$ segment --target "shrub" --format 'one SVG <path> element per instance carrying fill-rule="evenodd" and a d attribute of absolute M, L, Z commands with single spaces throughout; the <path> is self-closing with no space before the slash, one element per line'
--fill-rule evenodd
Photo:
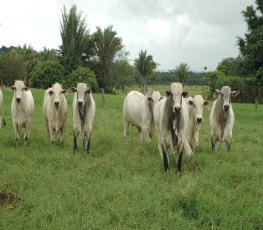
<path fill-rule="evenodd" d="M 55 62 L 48 61 L 36 65 L 32 72 L 31 73 L 30 81 L 29 83 L 31 87 L 39 88 L 43 88 L 45 89 L 50 87 L 56 82 L 57 82 L 61 83 L 63 79 L 63 72 L 62 67 L 59 63 Z"/>
<path fill-rule="evenodd" d="M 68 88 L 72 86 L 76 86 L 78 82 L 86 83 L 90 87 L 95 91 L 98 90 L 98 85 L 95 73 L 88 68 L 83 67 L 79 67 L 79 68 L 75 70 L 70 74 L 67 76 L 63 83 L 63 87 L 66 88 Z"/>

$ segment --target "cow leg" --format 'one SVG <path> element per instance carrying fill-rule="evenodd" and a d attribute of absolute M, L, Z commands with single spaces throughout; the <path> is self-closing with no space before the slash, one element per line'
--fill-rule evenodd
<path fill-rule="evenodd" d="M 84 136 L 83 141 L 84 151 L 88 153 L 89 153 L 90 141 L 91 132 L 91 128 L 88 128 L 88 129 L 84 131 Z"/>
<path fill-rule="evenodd" d="M 232 139 L 230 137 L 230 139 L 226 141 L 227 150 L 230 151 L 231 149 Z"/>
<path fill-rule="evenodd" d="M 19 138 L 20 140 L 19 133 L 19 129 L 18 124 L 13 121 L 13 126 L 15 138 L 15 139 L 18 144 Z"/>
<path fill-rule="evenodd" d="M 48 125 L 50 137 L 51 143 L 54 143 L 54 133 L 55 131 L 50 123 Z"/>
<path fill-rule="evenodd" d="M 143 135 L 147 143 L 150 143 L 151 141 L 151 137 L 150 139 L 148 127 L 143 127 L 142 130 Z"/>
<path fill-rule="evenodd" d="M 64 139 L 66 127 L 66 121 L 63 125 L 63 127 L 61 129 L 60 142 L 60 143 L 64 143 Z"/>
<path fill-rule="evenodd" d="M 49 123 L 48 119 L 45 118 L 46 128 L 50 139 L 50 134 L 51 136 L 49 128 Z"/>
<path fill-rule="evenodd" d="M 211 137 L 211 141 L 212 151 L 214 152 L 215 151 L 215 147 L 216 143 L 215 144 L 215 139 L 212 135 Z"/>
<path fill-rule="evenodd" d="M 181 177 L 182 173 L 182 163 L 183 151 L 183 147 L 179 153 L 178 161 L 177 166 L 178 170 L 180 174 Z"/>
<path fill-rule="evenodd" d="M 31 119 L 29 118 L 26 123 L 25 130 L 24 138 L 25 142 L 27 142 L 29 138 L 30 133 Z"/>
<path fill-rule="evenodd" d="M 129 130 L 129 122 L 124 119 L 123 121 L 124 129 L 124 135 L 126 143 L 128 142 Z"/>
<path fill-rule="evenodd" d="M 161 146 L 162 146 L 163 160 L 164 166 L 164 170 L 167 171 L 169 166 L 169 160 L 167 154 L 167 153 L 164 148 L 162 144 Z"/>
<path fill-rule="evenodd" d="M 78 133 L 76 129 L 75 128 L 73 132 L 75 133 L 73 133 L 74 137 L 73 144 L 73 148 L 74 154 L 76 149 L 77 149 L 77 141 Z"/>

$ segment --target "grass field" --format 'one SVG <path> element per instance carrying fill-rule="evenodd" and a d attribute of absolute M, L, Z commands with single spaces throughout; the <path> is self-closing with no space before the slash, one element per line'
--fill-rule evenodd
<path fill-rule="evenodd" d="M 17 147 L 14 139 L 10 111 L 12 92 L 5 88 L 4 94 L 5 100 L 4 109 L 7 125 L 0 132 L 0 229 L 161 229 L 263 229 L 263 106 L 261 105 L 256 113 L 254 104 L 233 104 L 236 119 L 233 134 L 233 143 L 231 153 L 227 152 L 224 146 L 214 153 L 211 152 L 208 112 L 204 110 L 204 122 L 201 129 L 199 146 L 192 158 L 183 157 L 183 174 L 181 178 L 173 166 L 168 172 L 164 173 L 163 165 L 158 152 L 156 136 L 150 144 L 139 144 L 135 128 L 131 127 L 129 143 L 125 144 L 123 136 L 122 119 L 122 105 L 125 94 L 106 95 L 106 103 L 102 103 L 100 95 L 94 94 L 97 108 L 91 144 L 91 152 L 88 157 L 80 149 L 73 155 L 72 106 L 72 94 L 66 95 L 69 107 L 67 126 L 67 130 L 64 144 L 51 144 L 46 131 L 42 114 L 43 90 L 33 90 L 33 95 L 35 99 L 35 109 L 32 120 L 31 137 L 29 144 L 25 146 L 22 141 Z M 192 95 L 203 89 L 189 87 L 188 91 Z"/>

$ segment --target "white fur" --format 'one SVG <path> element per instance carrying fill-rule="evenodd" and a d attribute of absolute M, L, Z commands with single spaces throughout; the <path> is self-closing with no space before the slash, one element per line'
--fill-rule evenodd
<path fill-rule="evenodd" d="M 64 97 L 65 89 L 64 91 L 59 83 L 55 83 L 53 86 L 45 91 L 43 105 L 43 112 L 46 123 L 46 127 L 51 141 L 53 144 L 56 140 L 59 132 L 60 132 L 60 142 L 64 142 L 64 136 L 66 127 L 67 109 L 67 102 L 65 96 Z M 58 108 L 55 107 L 55 102 L 59 102 L 59 104 Z"/>
<path fill-rule="evenodd" d="M 155 101 L 159 101 L 158 91 L 154 91 L 154 100 L 153 102 L 153 100 L 152 95 L 148 96 L 144 96 L 144 95 L 137 91 L 130 91 L 124 100 L 123 109 L 123 115 L 124 133 L 124 137 L 126 137 L 126 141 L 127 143 L 129 125 L 130 123 L 135 126 L 137 127 L 138 131 L 141 135 L 141 141 L 143 140 L 142 139 L 143 134 L 146 141 L 147 143 L 151 142 L 151 138 L 153 134 L 154 125 L 153 118 L 153 112 L 154 102 Z"/>
<path fill-rule="evenodd" d="M 11 106 L 11 110 L 13 125 L 15 137 L 17 143 L 20 139 L 19 133 L 22 127 L 25 128 L 24 138 L 26 142 L 29 139 L 31 122 L 31 119 L 34 108 L 34 100 L 32 95 L 31 90 L 26 87 L 25 86 L 23 81 L 16 81 L 14 85 L 15 86 L 9 87 L 14 91 L 14 95 L 12 99 Z M 21 99 L 20 103 L 17 102 L 17 99 Z"/>
<path fill-rule="evenodd" d="M 96 108 L 94 99 L 93 99 L 91 91 L 90 92 L 88 96 L 90 97 L 90 101 L 86 113 L 84 114 L 85 120 L 85 121 L 82 128 L 81 124 L 81 120 L 78 107 L 78 101 L 83 101 L 81 102 L 85 103 L 85 99 L 83 97 L 78 99 L 77 92 L 75 92 L 73 100 L 73 120 L 74 138 L 76 138 L 76 142 L 79 134 L 81 134 L 83 141 L 83 145 L 85 150 L 88 151 L 88 143 L 90 140 L 92 130 L 92 126 L 95 115 L 95 112 Z M 84 83 L 78 83 L 76 90 L 79 91 L 83 91 L 83 93 L 88 89 L 87 85 Z"/>

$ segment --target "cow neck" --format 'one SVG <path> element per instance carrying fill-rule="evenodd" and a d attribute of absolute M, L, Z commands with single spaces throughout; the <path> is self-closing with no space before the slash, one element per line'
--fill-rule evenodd
<path fill-rule="evenodd" d="M 84 106 L 82 108 L 78 106 L 78 104 L 77 102 L 76 105 L 78 109 L 79 114 L 81 122 L 82 132 L 83 130 L 83 129 L 85 121 L 86 116 L 84 115 L 87 113 L 88 107 L 90 104 L 91 99 L 90 98 L 90 94 L 86 94 L 88 95 L 85 95 L 84 102 Z M 78 91 L 77 93 L 77 101 L 78 103 Z"/>

